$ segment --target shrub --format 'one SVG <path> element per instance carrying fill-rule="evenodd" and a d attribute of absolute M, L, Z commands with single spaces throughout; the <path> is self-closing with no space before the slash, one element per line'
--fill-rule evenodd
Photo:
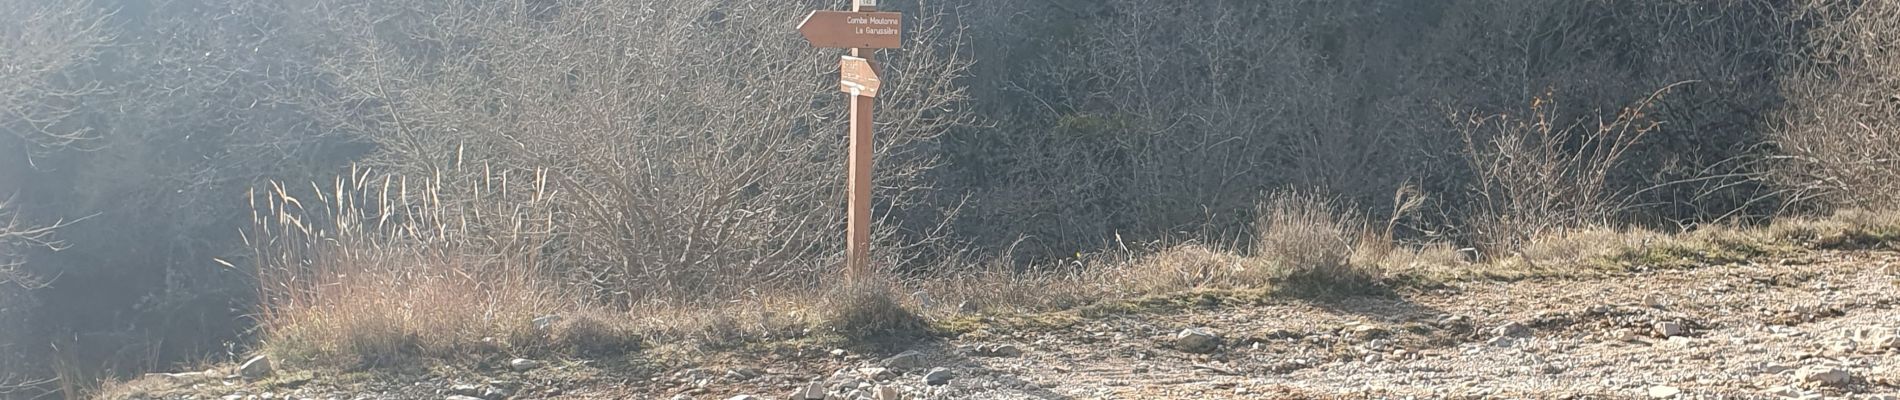
<path fill-rule="evenodd" d="M 956 129 L 945 139 L 945 203 L 963 205 L 956 236 L 990 248 L 1015 247 L 1015 257 L 1047 261 L 1112 246 L 1115 236 L 1142 242 L 1169 238 L 1230 236 L 1245 231 L 1258 193 L 1289 188 L 1318 188 L 1348 201 L 1373 220 L 1396 208 L 1385 195 L 1410 184 L 1435 198 L 1440 212 L 1409 222 L 1393 233 L 1402 241 L 1475 231 L 1464 212 L 1479 178 L 1466 165 L 1459 129 L 1468 119 L 1442 119 L 1446 105 L 1487 111 L 1519 108 L 1545 90 L 1561 94 L 1568 109 L 1550 110 L 1553 125 L 1593 121 L 1596 110 L 1615 110 L 1676 82 L 1697 81 L 1642 111 L 1662 124 L 1609 169 L 1604 184 L 1611 198 L 1628 198 L 1620 216 L 1646 223 L 1725 217 L 1774 205 L 1780 198 L 1751 176 L 1763 150 L 1763 128 L 1757 118 L 1781 106 L 1777 72 L 1809 23 L 1793 2 L 1770 2 L 1742 8 L 1704 2 L 1526 0 L 1522 1 L 1428 2 L 1387 0 L 1279 1 L 1197 3 L 1116 0 L 1061 4 L 992 2 L 961 9 L 960 18 L 978 27 L 970 32 L 980 60 L 969 81 L 979 111 L 998 122 L 993 129 Z M 1501 227 L 1485 227 L 1488 236 L 1507 236 Z"/>
<path fill-rule="evenodd" d="M 4 76 L 0 76 L 0 112 L 9 116 L 0 125 L 0 130 L 12 135 L 6 143 L 25 143 L 23 151 L 8 156 L 43 154 L 71 146 L 86 147 L 96 146 L 97 135 L 87 129 L 64 123 L 66 119 L 88 112 L 82 98 L 103 92 L 98 85 L 83 83 L 73 84 L 79 74 L 111 37 L 106 18 L 95 10 L 95 5 L 90 1 L 39 2 L 27 0 L 0 0 L 0 19 L 12 22 L 0 27 L 0 53 L 8 54 Z"/>
<path fill-rule="evenodd" d="M 1886 209 L 1900 206 L 1900 133 L 1900 88 L 1900 40 L 1900 3 L 1877 1 L 1870 2 L 1821 0 L 1804 2 L 1804 10 L 1823 23 L 1807 35 L 1808 42 L 1800 55 L 1811 61 L 1797 64 L 1786 73 L 1781 91 L 1789 98 L 1787 106 L 1773 122 L 1772 142 L 1783 154 L 1772 173 L 1784 190 L 1796 193 L 1793 200 L 1812 199 L 1832 207 Z"/>
<path fill-rule="evenodd" d="M 1619 192 L 1611 173 L 1632 149 L 1660 124 L 1647 115 L 1668 87 L 1607 117 L 1585 118 L 1569 121 L 1559 119 L 1552 93 L 1533 99 L 1524 115 L 1500 114 L 1457 121 L 1464 146 L 1464 157 L 1473 176 L 1473 188 L 1464 228 L 1468 230 L 1469 240 L 1496 258 L 1521 251 L 1535 239 L 1571 229 L 1606 225 L 1629 206 L 1629 195 Z"/>
<path fill-rule="evenodd" d="M 42 227 L 22 222 L 5 201 L 0 201 L 0 397 L 33 397 L 26 394 L 51 390 L 48 385 L 55 382 L 55 371 L 38 367 L 39 362 L 45 361 L 44 350 L 30 345 L 39 341 L 46 332 L 35 329 L 34 314 L 41 306 L 32 290 L 44 287 L 46 280 L 25 269 L 28 251 L 59 248 L 63 246 L 53 235 L 56 227 Z M 70 387 L 82 382 L 57 382 Z"/>
<path fill-rule="evenodd" d="M 762 286 L 804 287 L 822 278 L 843 247 L 832 235 L 844 227 L 844 177 L 837 169 L 846 154 L 837 139 L 846 132 L 845 99 L 823 82 L 837 67 L 837 53 L 815 50 L 788 29 L 812 9 L 826 8 L 821 1 L 718 2 L 623 0 L 526 7 L 511 2 L 404 0 L 355 2 L 361 12 L 312 12 L 320 34 L 340 38 L 329 72 L 341 89 L 307 99 L 326 111 L 324 125 L 374 144 L 378 151 L 363 162 L 380 170 L 460 188 L 488 179 L 475 164 L 535 175 L 514 175 L 518 182 L 544 187 L 561 246 L 544 261 L 559 265 L 570 281 L 594 286 L 592 295 L 618 302 L 665 300 L 722 301 Z M 906 16 L 906 50 L 881 55 L 882 77 L 888 84 L 878 106 L 876 199 L 880 210 L 908 208 L 925 188 L 921 175 L 936 162 L 931 150 L 942 132 L 969 120 L 959 106 L 967 97 L 955 82 L 970 63 L 955 51 L 962 39 L 938 9 L 924 7 Z M 896 244 L 895 216 L 881 211 L 875 241 Z M 894 252 L 880 251 L 879 259 L 902 259 Z"/>

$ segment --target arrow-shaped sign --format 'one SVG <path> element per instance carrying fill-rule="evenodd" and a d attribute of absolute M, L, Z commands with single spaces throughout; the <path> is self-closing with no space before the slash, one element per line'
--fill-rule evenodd
<path fill-rule="evenodd" d="M 841 91 L 855 95 L 870 97 L 877 97 L 881 86 L 881 80 L 867 59 L 843 55 L 840 63 L 841 81 Z"/>
<path fill-rule="evenodd" d="M 815 11 L 799 25 L 798 30 L 814 47 L 837 48 L 892 49 L 901 47 L 902 35 L 902 13 L 890 12 Z"/>

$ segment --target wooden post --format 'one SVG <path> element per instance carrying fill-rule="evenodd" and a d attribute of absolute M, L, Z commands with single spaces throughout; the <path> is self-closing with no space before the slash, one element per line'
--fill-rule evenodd
<path fill-rule="evenodd" d="M 815 11 L 799 24 L 798 31 L 816 48 L 850 48 L 850 55 L 840 59 L 840 89 L 851 97 L 849 112 L 850 127 L 847 166 L 848 201 L 846 257 L 844 274 L 847 281 L 861 281 L 872 276 L 870 261 L 874 146 L 873 127 L 873 112 L 881 84 L 874 57 L 876 50 L 882 48 L 900 48 L 902 43 L 902 17 L 900 13 L 876 11 L 877 0 L 854 0 L 852 11 Z"/>
<path fill-rule="evenodd" d="M 872 179 L 874 153 L 873 126 L 873 112 L 876 98 L 863 93 L 851 93 L 849 146 L 848 171 L 848 182 L 849 186 L 846 271 L 847 281 L 858 282 L 868 279 L 871 275 L 870 267 Z M 864 48 L 851 48 L 850 55 L 868 60 L 874 71 L 878 67 L 875 58 L 876 49 Z M 853 12 L 876 12 L 876 0 L 854 0 Z"/>

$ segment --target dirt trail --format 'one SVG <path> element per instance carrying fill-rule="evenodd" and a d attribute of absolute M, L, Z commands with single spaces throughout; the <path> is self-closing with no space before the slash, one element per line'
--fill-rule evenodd
<path fill-rule="evenodd" d="M 976 387 L 953 393 L 950 398 L 1253 398 L 1270 397 L 1469 398 L 1643 398 L 1679 390 L 1679 398 L 1868 397 L 1900 395 L 1900 348 L 1890 338 L 1900 334 L 1899 292 L 1891 272 L 1900 255 L 1892 252 L 1817 253 L 1799 260 L 1631 274 L 1614 278 L 1471 283 L 1450 289 L 1393 298 L 1360 298 L 1329 304 L 1289 304 L 1106 318 L 1061 331 L 1041 332 L 1016 338 L 1030 350 L 1022 358 L 976 358 L 975 366 L 1045 385 L 1051 394 Z M 1165 348 L 1177 331 L 1203 326 L 1223 335 L 1224 347 L 1216 354 L 1196 355 Z M 1824 371 L 1819 368 L 1847 371 L 1846 381 L 1830 384 L 1796 379 Z M 1681 335 L 1664 339 L 1656 331 L 1658 323 L 1680 323 Z"/>
<path fill-rule="evenodd" d="M 532 372 L 434 373 L 428 382 L 388 382 L 341 389 L 312 384 L 275 396 L 324 399 L 443 398 L 458 383 L 512 386 L 510 398 L 584 398 L 727 399 L 740 394 L 782 400 L 815 381 L 835 399 L 853 391 L 873 398 L 880 387 L 891 387 L 908 399 L 1586 398 L 1835 398 L 1900 399 L 1900 288 L 1895 288 L 1900 252 L 1820 252 L 1758 263 L 1626 274 L 1607 278 L 1467 283 L 1425 292 L 1324 302 L 1283 300 L 1264 305 L 1232 306 L 1090 318 L 1072 326 L 914 345 L 918 358 L 896 362 L 870 357 L 801 354 L 782 357 L 794 361 L 734 360 L 722 367 L 638 373 L 575 363 Z M 1177 349 L 1175 335 L 1187 328 L 1205 328 L 1221 337 L 1219 348 L 1201 355 Z M 922 376 L 937 367 L 952 376 L 945 385 L 928 385 Z M 995 356 L 991 348 L 1014 345 L 1022 354 Z M 235 386 L 237 399 L 262 397 Z M 1659 334 L 1658 328 L 1679 330 L 1673 338 Z"/>

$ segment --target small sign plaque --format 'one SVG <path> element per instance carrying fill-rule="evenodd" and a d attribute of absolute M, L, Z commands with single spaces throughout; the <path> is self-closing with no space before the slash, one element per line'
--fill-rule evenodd
<path fill-rule="evenodd" d="M 881 80 L 867 59 L 857 57 L 844 56 L 841 61 L 840 69 L 841 73 L 841 91 L 861 96 L 877 97 L 881 86 Z"/>

